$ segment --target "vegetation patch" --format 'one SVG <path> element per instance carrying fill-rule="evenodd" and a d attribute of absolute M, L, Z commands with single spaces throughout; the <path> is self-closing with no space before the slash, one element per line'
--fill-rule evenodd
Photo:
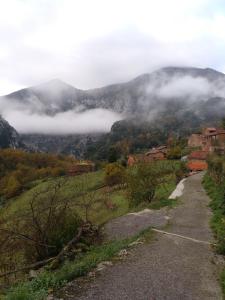
<path fill-rule="evenodd" d="M 126 168 L 117 163 L 108 164 L 105 169 L 94 172 L 72 177 L 66 176 L 39 179 L 29 183 L 29 190 L 23 191 L 20 195 L 10 198 L 0 211 L 0 265 L 1 285 L 5 288 L 27 279 L 27 270 L 43 267 L 50 264 L 51 272 L 46 270 L 38 278 L 49 288 L 62 284 L 63 280 L 69 280 L 69 276 L 75 277 L 84 273 L 87 265 L 94 266 L 107 253 L 118 247 L 118 243 L 99 246 L 99 228 L 108 221 L 132 211 L 136 211 L 148 207 L 154 209 L 158 209 L 164 206 L 172 206 L 176 205 L 176 200 L 168 200 L 169 195 L 175 187 L 177 178 L 181 175 L 176 173 L 180 168 L 180 162 L 174 161 L 156 161 L 145 165 L 138 165 Z M 36 279 L 31 282 L 18 285 L 18 295 L 26 293 L 33 294 L 33 283 L 38 284 Z M 38 287 L 35 297 L 42 297 L 46 290 L 45 285 L 43 289 Z M 69 275 L 60 275 L 63 270 Z M 54 270 L 54 278 L 52 279 L 52 270 Z M 69 259 L 70 263 L 64 263 Z M 85 259 L 85 265 L 81 264 Z"/>
<path fill-rule="evenodd" d="M 205 188 L 208 194 L 212 200 L 210 204 L 211 209 L 212 208 L 213 212 L 213 216 L 211 220 L 211 225 L 217 240 L 217 249 L 218 253 L 225 255 L 225 216 L 223 208 L 224 202 L 225 201 L 224 197 L 224 193 L 223 191 L 208 174 L 206 174 L 203 181 L 204 188 Z"/>
<path fill-rule="evenodd" d="M 203 183 L 205 189 L 212 200 L 210 204 L 211 209 L 212 207 L 213 215 L 211 221 L 211 226 L 215 235 L 217 242 L 217 244 L 216 249 L 219 254 L 225 255 L 225 214 L 224 205 L 225 201 L 224 194 L 224 190 L 219 183 L 218 185 L 215 180 L 207 173 L 204 178 Z M 221 275 L 221 284 L 223 292 L 225 298 L 225 268 Z"/>
<path fill-rule="evenodd" d="M 120 250 L 128 247 L 130 243 L 134 242 L 137 238 L 144 237 L 148 242 L 152 237 L 153 235 L 150 229 L 144 231 L 137 236 L 127 239 L 119 241 L 112 241 L 106 244 L 98 246 L 92 246 L 89 251 L 76 257 L 75 261 L 67 261 L 61 268 L 54 272 L 46 270 L 41 273 L 34 279 L 32 281 L 21 283 L 15 286 L 8 291 L 3 299 L 8 300 L 41 300 L 46 299 L 48 293 L 58 289 L 65 285 L 68 282 L 78 277 L 86 275 L 89 271 L 96 267 L 101 261 L 109 260 L 113 258 Z"/>

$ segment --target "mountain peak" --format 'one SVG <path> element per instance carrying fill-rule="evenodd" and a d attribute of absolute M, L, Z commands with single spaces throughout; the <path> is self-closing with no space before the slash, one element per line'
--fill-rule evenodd
<path fill-rule="evenodd" d="M 54 78 L 44 83 L 40 84 L 37 86 L 32 87 L 29 89 L 36 90 L 43 90 L 54 89 L 58 90 L 71 89 L 77 90 L 76 88 L 69 84 L 65 82 L 60 79 L 56 78 Z"/>

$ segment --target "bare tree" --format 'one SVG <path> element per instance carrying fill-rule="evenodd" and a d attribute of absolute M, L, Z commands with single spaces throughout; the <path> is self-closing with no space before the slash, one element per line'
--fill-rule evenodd
<path fill-rule="evenodd" d="M 98 190 L 92 189 L 90 183 L 89 178 L 87 174 L 80 176 L 81 180 L 74 186 L 74 190 L 77 196 L 77 192 L 79 196 L 79 197 L 76 198 L 75 205 L 77 208 L 81 213 L 84 218 L 85 223 L 92 223 L 92 219 L 93 215 L 98 208 L 102 205 L 104 200 L 103 199 L 99 194 Z"/>

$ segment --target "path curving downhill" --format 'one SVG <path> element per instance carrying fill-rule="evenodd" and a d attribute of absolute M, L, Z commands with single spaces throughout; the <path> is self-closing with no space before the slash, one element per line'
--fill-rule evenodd
<path fill-rule="evenodd" d="M 209 222 L 211 214 L 208 207 L 209 199 L 204 190 L 201 184 L 202 174 L 198 174 L 188 178 L 185 182 L 184 192 L 181 198 L 182 203 L 176 208 L 170 211 L 170 225 L 165 230 L 167 234 L 157 231 L 155 240 L 147 244 L 141 245 L 132 250 L 130 255 L 123 261 L 103 270 L 99 276 L 95 279 L 82 284 L 79 288 L 76 282 L 70 284 L 70 288 L 66 292 L 67 296 L 60 296 L 64 299 L 97 300 L 197 300 L 222 300 L 222 293 L 217 278 L 217 268 L 214 262 L 214 254 L 212 249 L 208 242 L 214 241 L 209 226 Z M 189 237 L 187 239 L 179 236 Z M 203 242 L 195 242 L 199 240 Z"/>

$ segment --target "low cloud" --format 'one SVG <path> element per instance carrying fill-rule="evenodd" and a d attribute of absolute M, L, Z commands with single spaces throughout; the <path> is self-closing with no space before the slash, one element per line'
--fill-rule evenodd
<path fill-rule="evenodd" d="M 30 114 L 29 112 L 15 111 L 8 111 L 3 115 L 12 126 L 20 133 L 28 133 L 51 134 L 80 134 L 89 133 L 106 132 L 110 131 L 112 124 L 117 121 L 122 119 L 122 116 L 114 112 L 104 109 L 92 109 L 81 113 L 77 113 L 73 111 L 70 111 L 56 114 L 55 116 L 51 116 L 35 114 Z"/>
<path fill-rule="evenodd" d="M 175 77 L 169 82 L 159 89 L 161 90 L 158 91 L 158 95 L 162 97 L 182 97 L 180 98 L 187 97 L 191 97 L 206 96 L 212 93 L 212 87 L 208 80 L 204 78 L 199 77 L 195 78 L 190 76 L 179 77 Z"/>

